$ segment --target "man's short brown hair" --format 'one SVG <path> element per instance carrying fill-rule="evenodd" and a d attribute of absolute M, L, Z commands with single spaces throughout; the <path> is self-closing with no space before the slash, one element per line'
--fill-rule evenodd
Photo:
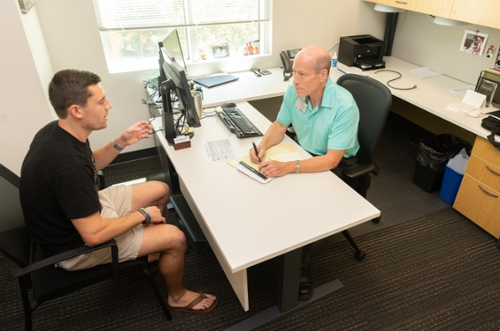
<path fill-rule="evenodd" d="M 88 98 L 92 96 L 87 86 L 98 84 L 102 80 L 99 76 L 91 72 L 82 70 L 70 69 L 60 71 L 55 74 L 50 83 L 48 92 L 50 101 L 58 117 L 62 119 L 67 118 L 67 111 L 68 107 L 74 104 L 84 107 L 87 103 Z"/>

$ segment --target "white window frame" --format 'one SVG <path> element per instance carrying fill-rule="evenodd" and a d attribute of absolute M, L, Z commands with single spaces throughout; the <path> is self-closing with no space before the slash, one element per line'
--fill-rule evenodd
<path fill-rule="evenodd" d="M 259 10 L 244 12 L 249 17 L 221 17 L 220 22 L 218 16 L 208 16 L 207 22 L 200 22 L 204 18 L 197 18 L 193 7 L 201 3 L 206 4 L 208 0 L 97 0 L 93 0 L 104 52 L 109 72 L 121 72 L 155 68 L 157 64 L 156 60 L 151 58 L 139 58 L 122 60 L 120 65 L 113 57 L 111 42 L 108 36 L 108 32 L 122 32 L 153 29 L 186 28 L 189 53 L 184 55 L 188 65 L 198 61 L 197 53 L 192 51 L 198 49 L 196 42 L 196 28 L 213 25 L 220 25 L 254 23 L 259 23 L 260 56 L 271 54 L 271 17 L 272 0 L 234 0 L 227 2 L 226 6 L 234 6 L 241 9 L 251 3 Z M 167 16 L 173 12 L 183 11 L 183 15 L 168 18 L 160 15 L 161 9 L 155 12 L 143 9 L 157 4 L 160 8 L 164 8 L 170 3 L 183 3 L 176 11 L 163 11 Z M 236 57 L 232 56 L 228 58 L 203 60 L 203 62 L 215 62 L 234 61 Z M 125 10 L 125 20 L 120 15 L 120 10 Z M 126 16 L 131 11 L 135 15 Z M 140 17 L 141 11 L 144 10 L 144 15 Z M 153 13 L 151 19 L 147 13 Z M 140 14 L 137 20 L 135 14 Z M 182 16 L 182 20 L 177 19 Z"/>

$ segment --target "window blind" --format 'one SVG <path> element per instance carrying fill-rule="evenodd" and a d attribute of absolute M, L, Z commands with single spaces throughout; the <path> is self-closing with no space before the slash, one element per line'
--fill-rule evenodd
<path fill-rule="evenodd" d="M 221 24 L 233 24 L 270 21 L 270 0 L 219 0 L 215 1 L 199 0 L 93 0 L 100 31 L 126 30 L 198 26 Z"/>

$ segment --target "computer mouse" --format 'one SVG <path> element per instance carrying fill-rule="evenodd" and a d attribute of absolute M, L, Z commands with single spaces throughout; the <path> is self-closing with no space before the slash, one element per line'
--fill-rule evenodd
<path fill-rule="evenodd" d="M 236 107 L 236 104 L 233 102 L 227 101 L 229 102 L 226 102 L 221 106 L 226 107 L 234 107 L 232 108 Z"/>

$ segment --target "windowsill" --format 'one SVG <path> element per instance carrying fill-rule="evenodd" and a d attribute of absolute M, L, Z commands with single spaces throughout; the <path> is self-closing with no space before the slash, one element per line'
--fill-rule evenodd
<path fill-rule="evenodd" d="M 188 76 L 194 78 L 207 75 L 223 72 L 229 73 L 248 70 L 253 66 L 257 66 L 257 62 L 267 61 L 271 58 L 271 54 L 257 54 L 259 55 L 243 56 L 239 56 L 216 59 L 212 59 L 193 61 L 187 60 Z M 149 72 L 153 70 L 158 70 L 157 59 L 148 58 L 150 59 L 136 59 L 128 61 L 124 61 L 112 71 L 108 69 L 110 74 L 114 75 L 143 72 Z"/>

